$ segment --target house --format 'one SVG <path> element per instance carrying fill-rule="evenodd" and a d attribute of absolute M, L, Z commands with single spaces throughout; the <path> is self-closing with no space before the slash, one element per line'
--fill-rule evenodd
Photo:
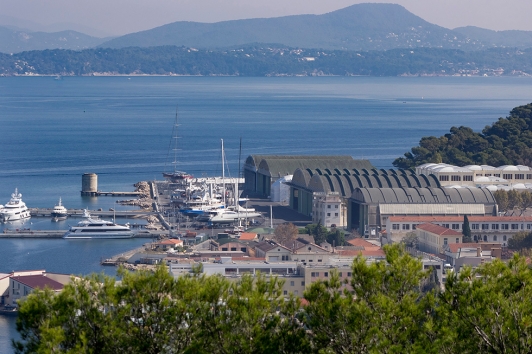
<path fill-rule="evenodd" d="M 267 241 L 263 241 L 255 246 L 255 257 L 261 258 L 265 258 L 269 262 L 286 261 L 290 260 L 291 253 L 290 249 L 272 240 Z"/>
<path fill-rule="evenodd" d="M 474 267 L 491 260 L 495 258 L 501 259 L 502 255 L 502 249 L 500 243 L 452 243 L 454 244 L 449 244 L 444 247 L 444 253 L 447 263 L 451 265 L 456 271 L 459 271 L 461 267 L 468 265 Z"/>
<path fill-rule="evenodd" d="M 445 246 L 452 243 L 462 243 L 462 234 L 458 232 L 435 224 L 428 223 L 426 224 L 417 225 L 415 232 L 418 239 L 418 245 L 420 250 L 425 252 L 437 254 L 443 253 Z"/>
<path fill-rule="evenodd" d="M 18 306 L 18 301 L 26 296 L 34 290 L 48 288 L 56 292 L 60 292 L 66 284 L 70 283 L 71 277 L 70 275 L 52 273 L 48 273 L 44 270 L 35 270 L 31 271 L 20 271 L 9 273 L 9 285 L 7 291 L 7 295 L 3 295 L 4 305 Z M 0 280 L 0 284 L 5 284 L 5 276 L 2 283 Z"/>
<path fill-rule="evenodd" d="M 183 245 L 183 241 L 178 239 L 165 239 L 161 241 L 153 244 L 152 245 L 152 250 L 162 252 L 175 251 L 178 247 L 182 247 Z"/>

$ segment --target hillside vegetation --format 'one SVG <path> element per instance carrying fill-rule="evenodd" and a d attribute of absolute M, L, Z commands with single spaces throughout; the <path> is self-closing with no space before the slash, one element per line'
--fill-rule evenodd
<path fill-rule="evenodd" d="M 512 109 L 508 117 L 499 119 L 490 126 L 486 126 L 481 132 L 474 132 L 471 128 L 462 126 L 451 128 L 449 133 L 438 138 L 433 136 L 420 138 L 419 146 L 413 148 L 402 157 L 396 159 L 392 164 L 399 168 L 411 168 L 426 163 L 446 163 L 459 166 L 463 166 L 472 164 L 481 165 L 485 164 L 495 166 L 513 164 L 532 165 L 532 103 Z"/>
<path fill-rule="evenodd" d="M 331 51 L 256 45 L 216 51 L 170 46 L 143 48 L 134 47 L 119 49 L 89 49 L 80 51 L 64 50 L 33 51 L 14 54 L 0 54 L 0 75 L 62 75 L 66 76 L 99 74 L 116 75 L 197 75 L 260 76 L 333 75 L 344 76 L 357 75 L 380 76 L 420 75 L 532 75 L 532 49 L 524 50 L 513 50 L 497 48 L 483 51 L 471 52 L 449 49 L 424 48 L 366 52 L 337 50 Z"/>

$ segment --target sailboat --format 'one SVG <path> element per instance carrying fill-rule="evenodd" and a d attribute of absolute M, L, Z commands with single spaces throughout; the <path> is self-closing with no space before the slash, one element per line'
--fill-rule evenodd
<path fill-rule="evenodd" d="M 193 178 L 193 176 L 185 172 L 177 170 L 177 164 L 178 142 L 179 137 L 177 136 L 179 124 L 178 125 L 178 120 L 177 107 L 176 109 L 175 122 L 173 127 L 172 138 L 173 140 L 170 145 L 173 151 L 174 158 L 173 165 L 173 172 L 163 172 L 163 177 L 175 183 L 181 183 L 185 184 L 186 181 Z"/>
<path fill-rule="evenodd" d="M 213 210 L 211 211 L 212 215 L 209 219 L 209 222 L 213 224 L 222 224 L 233 223 L 238 222 L 245 219 L 259 217 L 262 215 L 254 210 L 256 209 L 248 209 L 241 207 L 238 203 L 238 182 L 235 182 L 234 193 L 234 205 L 221 209 Z M 222 165 L 223 203 L 226 204 L 225 195 L 226 197 L 225 188 L 225 154 L 224 150 L 223 139 L 221 139 L 222 159 Z"/>

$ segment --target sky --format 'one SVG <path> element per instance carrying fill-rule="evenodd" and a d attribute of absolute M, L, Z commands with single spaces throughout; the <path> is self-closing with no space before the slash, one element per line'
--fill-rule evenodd
<path fill-rule="evenodd" d="M 23 28 L 38 27 L 43 30 L 56 30 L 62 27 L 77 27 L 101 36 L 106 35 L 121 35 L 153 28 L 176 21 L 215 22 L 238 19 L 275 17 L 299 14 L 323 14 L 358 3 L 368 2 L 356 0 L 15 0 L 0 0 L 0 25 L 13 25 Z M 470 25 L 495 30 L 532 30 L 532 22 L 529 17 L 532 12 L 532 0 L 393 0 L 385 1 L 375 0 L 369 2 L 398 3 L 411 12 L 429 22 L 448 28 L 453 28 Z"/>

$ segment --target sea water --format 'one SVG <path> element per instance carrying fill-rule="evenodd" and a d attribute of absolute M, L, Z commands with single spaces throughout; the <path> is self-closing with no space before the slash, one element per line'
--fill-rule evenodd
<path fill-rule="evenodd" d="M 115 204 L 117 198 L 105 197 L 93 198 L 80 196 L 82 174 L 88 172 L 98 174 L 98 189 L 105 191 L 132 191 L 134 183 L 144 180 L 161 180 L 162 172 L 173 170 L 174 155 L 172 133 L 176 112 L 179 120 L 178 134 L 177 168 L 199 177 L 222 175 L 220 140 L 224 139 L 228 168 L 225 175 L 236 177 L 247 156 L 253 154 L 350 155 L 357 159 L 368 159 L 377 168 L 391 168 L 393 160 L 417 145 L 421 137 L 446 135 L 452 126 L 467 126 L 479 131 L 499 118 L 507 116 L 511 108 L 531 102 L 532 78 L 432 77 L 372 78 L 368 77 L 303 77 L 269 78 L 197 77 L 66 77 L 59 81 L 49 77 L 0 77 L 0 204 L 5 204 L 16 187 L 23 195 L 23 199 L 29 207 L 52 208 L 60 197 L 67 208 L 129 208 Z M 60 273 L 83 274 L 102 271 L 112 274 L 115 269 L 104 269 L 99 264 L 100 259 L 140 246 L 145 240 L 16 240 L 0 239 L 0 272 L 38 268 Z M 0 317 L 0 353 L 11 353 L 9 339 L 15 333 L 14 320 Z M 47 219 L 32 218 L 29 222 L 32 228 L 65 227 Z"/>

